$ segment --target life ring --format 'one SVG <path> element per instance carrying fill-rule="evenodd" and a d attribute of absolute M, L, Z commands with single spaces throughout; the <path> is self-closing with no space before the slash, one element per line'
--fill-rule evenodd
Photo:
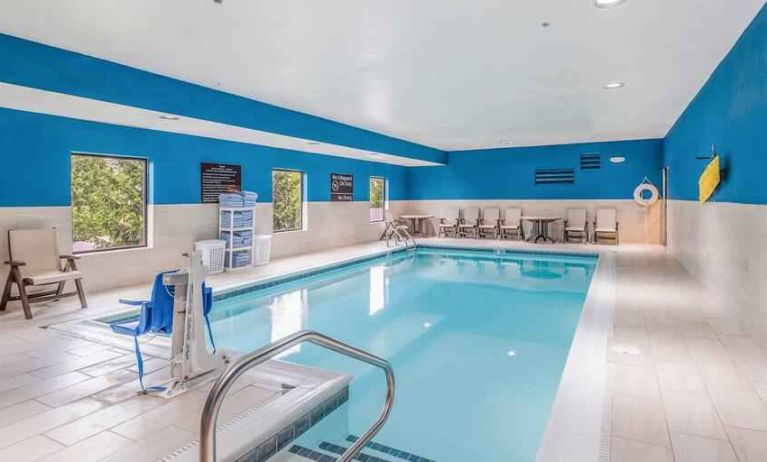
<path fill-rule="evenodd" d="M 636 203 L 645 207 L 648 207 L 654 204 L 659 198 L 659 192 L 656 186 L 650 183 L 642 183 L 636 187 L 634 193 L 634 199 Z M 645 199 L 643 193 L 650 192 L 650 197 Z"/>

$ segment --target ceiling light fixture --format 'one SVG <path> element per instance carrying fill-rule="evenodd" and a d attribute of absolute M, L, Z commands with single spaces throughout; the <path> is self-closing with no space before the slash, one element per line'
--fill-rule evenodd
<path fill-rule="evenodd" d="M 614 82 L 609 82 L 603 85 L 603 88 L 608 90 L 612 90 L 621 88 L 625 86 L 625 82 L 616 81 Z"/>
<path fill-rule="evenodd" d="M 159 118 L 165 120 L 172 120 L 170 121 L 180 120 L 180 118 L 179 116 L 164 114 L 162 115 L 160 115 Z"/>
<path fill-rule="evenodd" d="M 628 0 L 594 0 L 594 3 L 597 8 L 611 8 L 622 4 L 626 2 Z"/>

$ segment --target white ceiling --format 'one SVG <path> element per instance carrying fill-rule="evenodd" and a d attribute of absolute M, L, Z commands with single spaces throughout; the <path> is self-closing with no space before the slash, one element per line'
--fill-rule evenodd
<path fill-rule="evenodd" d="M 0 107 L 72 118 L 82 120 L 174 133 L 287 149 L 332 156 L 412 167 L 443 165 L 437 163 L 379 152 L 370 151 L 267 132 L 175 114 L 170 114 L 70 95 L 0 82 Z"/>
<path fill-rule="evenodd" d="M 439 148 L 454 149 L 499 146 L 509 138 L 518 146 L 663 137 L 766 0 L 633 0 L 612 9 L 595 9 L 592 0 L 226 0 L 220 5 L 208 0 L 0 0 L 0 31 L 133 66 Z M 621 90 L 605 91 L 601 85 L 614 79 L 627 82 Z"/>

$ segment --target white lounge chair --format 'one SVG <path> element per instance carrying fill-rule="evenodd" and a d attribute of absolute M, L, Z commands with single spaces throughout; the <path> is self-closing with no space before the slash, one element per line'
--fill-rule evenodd
<path fill-rule="evenodd" d="M 500 213 L 500 209 L 495 207 L 490 207 L 483 210 L 482 218 L 479 223 L 478 230 L 480 237 L 488 237 L 497 238 L 499 234 Z"/>
<path fill-rule="evenodd" d="M 59 254 L 56 228 L 48 229 L 18 230 L 8 230 L 9 256 L 11 260 L 4 263 L 10 266 L 0 305 L 0 311 L 5 310 L 9 301 L 20 300 L 26 319 L 33 319 L 30 304 L 54 300 L 75 295 L 79 296 L 81 307 L 86 309 L 87 303 L 81 280 L 84 276 L 77 269 L 75 262 L 79 257 Z M 63 293 L 66 281 L 75 281 L 76 292 Z M 32 293 L 27 293 L 27 287 L 36 287 L 56 286 L 50 289 Z M 12 290 L 15 283 L 18 295 L 12 295 Z M 61 266 L 61 260 L 66 260 L 65 264 Z"/>
<path fill-rule="evenodd" d="M 447 209 L 444 217 L 440 218 L 440 222 L 438 226 L 438 237 L 447 237 L 452 234 L 452 236 L 457 237 L 458 224 L 460 223 L 460 209 L 451 207 Z"/>
<path fill-rule="evenodd" d="M 594 241 L 598 243 L 600 238 L 611 240 L 617 245 L 619 244 L 619 224 L 617 220 L 617 213 L 616 209 L 598 209 L 596 215 L 596 221 L 594 227 Z"/>
<path fill-rule="evenodd" d="M 461 237 L 478 237 L 479 213 L 479 207 L 470 207 L 463 210 L 463 217 L 458 227 L 459 235 Z"/>
<path fill-rule="evenodd" d="M 500 227 L 500 238 L 507 238 L 513 235 L 518 239 L 524 239 L 524 233 L 522 227 L 522 210 L 518 208 L 507 208 L 505 211 L 505 217 Z"/>
<path fill-rule="evenodd" d="M 583 244 L 587 241 L 588 232 L 587 217 L 586 209 L 579 208 L 577 209 L 568 209 L 567 214 L 567 218 L 564 224 L 564 238 L 565 242 L 570 242 L 572 238 L 579 238 Z"/>

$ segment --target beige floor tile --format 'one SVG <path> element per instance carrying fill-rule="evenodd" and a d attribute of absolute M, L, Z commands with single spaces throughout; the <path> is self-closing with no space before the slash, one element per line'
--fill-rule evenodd
<path fill-rule="evenodd" d="M 706 393 L 706 388 L 696 369 L 691 363 L 685 364 L 658 362 L 656 366 L 659 384 L 662 392 L 681 393 Z"/>
<path fill-rule="evenodd" d="M 41 460 L 41 462 L 81 462 L 98 461 L 108 456 L 115 454 L 120 454 L 122 450 L 133 445 L 133 441 L 108 431 L 105 431 L 82 441 L 61 451 L 55 453 Z"/>
<path fill-rule="evenodd" d="M 135 355 L 130 354 L 128 355 L 124 355 L 108 361 L 84 368 L 78 370 L 78 372 L 86 374 L 94 377 L 98 377 L 117 370 L 129 368 L 136 363 Z"/>
<path fill-rule="evenodd" d="M 104 459 L 103 462 L 152 462 L 196 439 L 196 434 L 182 430 L 173 426 L 169 426 L 152 433 L 146 438 L 139 441 L 123 449 L 118 453 Z"/>
<path fill-rule="evenodd" d="M 662 403 L 658 400 L 642 398 L 624 395 L 615 395 L 612 400 L 611 413 L 611 430 L 613 436 L 619 436 L 655 445 L 670 447 L 670 443 L 668 439 L 668 431 Z"/>
<path fill-rule="evenodd" d="M 4 408 L 0 410 L 0 428 L 6 426 L 35 415 L 49 410 L 52 408 L 34 400 L 29 400 Z"/>
<path fill-rule="evenodd" d="M 733 450 L 729 442 L 720 440 L 688 435 L 677 433 L 672 434 L 673 449 L 676 462 L 738 462 Z"/>
<path fill-rule="evenodd" d="M 0 379 L 0 393 L 9 390 L 22 386 L 28 385 L 37 382 L 41 381 L 42 379 L 33 375 L 26 373 L 21 374 L 17 375 Z"/>
<path fill-rule="evenodd" d="M 753 389 L 746 388 L 741 389 L 735 389 L 711 391 L 711 397 L 715 407 L 722 421 L 725 425 L 751 429 L 754 430 L 767 431 L 767 409 Z"/>
<path fill-rule="evenodd" d="M 53 365 L 32 371 L 31 374 L 43 378 L 50 378 L 83 368 L 87 367 L 113 359 L 122 355 L 116 352 L 107 350 L 103 350 L 84 356 L 75 356 L 71 359 L 60 361 Z"/>
<path fill-rule="evenodd" d="M 38 435 L 22 441 L 0 450 L 0 461 L 19 462 L 35 461 L 64 448 L 64 446 L 49 439 L 43 436 Z"/>
<path fill-rule="evenodd" d="M 59 406 L 92 395 L 105 389 L 119 385 L 124 383 L 133 381 L 135 374 L 126 370 L 121 370 L 110 373 L 106 375 L 89 379 L 45 395 L 36 398 L 45 404 L 52 406 Z"/>
<path fill-rule="evenodd" d="M 208 395 L 199 391 L 192 391 L 177 397 L 165 404 L 113 428 L 114 432 L 137 441 L 171 425 L 191 425 L 190 422 L 198 421 L 204 401 Z"/>
<path fill-rule="evenodd" d="M 753 381 L 760 381 L 767 382 L 767 353 L 761 350 L 751 338 L 744 336 L 722 336 L 720 339 L 726 350 L 730 355 L 739 371 L 748 377 Z"/>
<path fill-rule="evenodd" d="M 145 413 L 166 403 L 165 399 L 159 397 L 143 396 L 137 396 L 132 399 L 100 410 L 74 421 L 49 431 L 46 435 L 54 440 L 70 446 L 84 439 L 125 422 L 137 416 Z"/>
<path fill-rule="evenodd" d="M 0 408 L 15 404 L 66 388 L 81 382 L 90 378 L 89 376 L 75 372 L 71 372 L 66 374 L 21 387 L 18 387 L 0 394 Z"/>
<path fill-rule="evenodd" d="M 610 387 L 613 392 L 622 394 L 654 399 L 660 399 L 660 395 L 658 383 L 654 369 L 650 367 L 635 366 L 611 363 L 608 366 L 610 381 Z"/>
<path fill-rule="evenodd" d="M 665 447 L 651 445 L 637 441 L 614 436 L 611 438 L 610 457 L 610 462 L 673 462 L 672 452 L 669 448 Z"/>
<path fill-rule="evenodd" d="M 102 407 L 101 403 L 91 400 L 83 400 L 43 412 L 6 426 L 0 429 L 0 448 L 6 447 L 64 424 L 96 411 Z"/>
<path fill-rule="evenodd" d="M 761 432 L 752 430 L 733 427 L 727 427 L 727 431 L 733 446 L 740 462 L 762 462 L 767 461 L 767 432 Z"/>
<path fill-rule="evenodd" d="M 726 440 L 727 436 L 711 401 L 707 393 L 663 393 L 663 398 L 668 424 L 672 433 L 677 432 L 692 435 Z"/>

